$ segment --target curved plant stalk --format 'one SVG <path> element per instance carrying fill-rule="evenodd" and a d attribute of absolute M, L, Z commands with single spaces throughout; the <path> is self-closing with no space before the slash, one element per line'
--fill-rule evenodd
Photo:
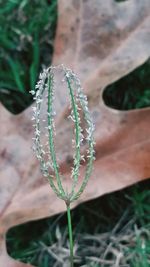
<path fill-rule="evenodd" d="M 81 87 L 80 81 L 73 71 L 64 67 L 65 66 L 61 65 L 56 67 L 55 66 L 44 70 L 40 75 L 35 91 L 32 90 L 31 92 L 34 96 L 35 103 L 35 107 L 33 107 L 33 115 L 32 120 L 34 120 L 35 135 L 33 139 L 34 140 L 33 149 L 37 157 L 40 162 L 41 170 L 43 174 L 48 180 L 52 189 L 56 194 L 60 198 L 65 201 L 67 210 L 68 226 L 70 246 L 70 266 L 73 267 L 73 243 L 72 228 L 70 208 L 71 203 L 79 198 L 86 186 L 92 171 L 93 162 L 94 158 L 94 138 L 93 140 L 94 127 L 90 113 L 88 107 L 88 103 L 87 98 L 84 94 Z M 74 161 L 71 175 L 72 179 L 72 185 L 70 190 L 65 190 L 63 186 L 61 174 L 59 172 L 59 166 L 57 160 L 55 149 L 54 141 L 55 127 L 54 116 L 55 112 L 54 107 L 54 90 L 55 74 L 57 70 L 62 71 L 68 92 L 70 98 L 71 110 L 69 117 L 73 121 L 74 125 L 75 139 L 73 141 L 75 149 L 74 156 Z M 41 135 L 40 116 L 45 93 L 47 100 L 47 110 L 46 119 L 47 123 L 46 127 L 46 136 L 48 136 L 48 140 L 46 150 L 41 140 Z M 87 163 L 86 168 L 85 175 L 81 184 L 78 189 L 76 189 L 79 182 L 78 180 L 81 161 L 82 159 L 83 161 L 85 156 L 81 155 L 80 147 L 84 138 L 86 141 L 88 146 L 86 158 Z M 81 129 L 80 108 L 82 111 L 86 125 L 86 129 Z M 56 184 L 54 181 L 54 177 L 50 174 L 53 172 L 56 178 Z M 83 135 L 83 130 L 86 131 L 86 136 Z"/>

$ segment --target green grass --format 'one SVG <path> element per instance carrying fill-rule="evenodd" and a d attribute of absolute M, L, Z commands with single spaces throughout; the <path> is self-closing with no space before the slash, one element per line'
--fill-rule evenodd
<path fill-rule="evenodd" d="M 47 1 L 49 0 L 32 0 L 32 5 L 30 0 L 9 0 L 5 1 L 0 1 L 0 41 L 1 45 L 0 50 L 0 100 L 6 107 L 9 110 L 15 114 L 20 112 L 32 103 L 32 97 L 28 92 L 34 89 L 37 78 L 42 65 L 48 66 L 51 62 L 53 50 L 53 43 L 57 20 L 57 1 L 55 0 Z"/>
<path fill-rule="evenodd" d="M 83 204 L 73 210 L 73 226 L 74 230 L 76 263 L 75 267 L 79 266 L 102 267 L 112 267 L 114 262 L 122 255 L 121 262 L 119 267 L 150 267 L 150 181 L 146 181 L 138 184 L 127 189 L 110 194 Z M 33 0 L 31 6 L 31 1 L 27 0 L 10 0 L 6 1 L 0 1 L 0 41 L 1 45 L 0 50 L 0 100 L 9 110 L 15 114 L 19 113 L 31 104 L 32 100 L 28 93 L 29 90 L 33 89 L 42 64 L 49 65 L 51 61 L 53 50 L 53 43 L 57 21 L 57 2 L 54 0 L 49 1 L 43 0 Z M 8 232 L 7 237 L 7 247 L 10 255 L 25 262 L 29 262 L 39 267 L 51 267 L 68 266 L 69 254 L 69 249 L 66 214 L 61 214 L 50 218 L 29 223 L 15 227 Z M 150 61 L 147 62 L 125 77 L 113 84 L 107 87 L 103 96 L 106 104 L 113 108 L 124 110 L 146 107 L 150 107 Z M 103 262 L 97 262 L 101 259 Z"/>
<path fill-rule="evenodd" d="M 111 107 L 116 109 L 123 110 L 127 110 L 141 108 L 150 106 L 150 78 L 149 80 L 150 74 L 150 60 L 146 61 L 143 65 L 139 67 L 129 74 L 106 88 L 103 95 L 106 104 Z"/>

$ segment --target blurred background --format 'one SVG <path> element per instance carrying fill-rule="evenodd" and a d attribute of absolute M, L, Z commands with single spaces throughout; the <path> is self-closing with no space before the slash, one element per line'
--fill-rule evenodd
<path fill-rule="evenodd" d="M 107 267 L 105 266 L 124 267 L 150 267 L 150 180 L 136 184 L 126 189 L 109 194 L 82 204 L 73 210 L 73 221 L 75 244 L 76 266 Z M 28 108 L 33 102 L 32 96 L 28 92 L 34 90 L 39 73 L 43 66 L 49 66 L 52 62 L 54 47 L 54 43 L 58 17 L 58 8 L 56 0 L 9 0 L 5 1 L 1 0 L 0 3 L 0 101 L 5 108 L 15 116 Z M 66 214 L 64 213 L 50 218 L 24 224 L 10 229 L 7 234 L 7 247 L 9 255 L 26 263 L 30 263 L 38 267 L 61 266 L 66 266 L 68 258 L 68 239 L 66 221 Z M 150 61 L 148 60 L 143 64 L 130 73 L 107 87 L 103 95 L 105 102 L 109 107 L 120 110 L 141 109 L 141 108 L 150 107 Z"/>
<path fill-rule="evenodd" d="M 31 6 L 31 2 L 27 0 L 23 1 L 15 0 L 13 1 L 1 1 L 0 6 L 0 63 L 0 99 L 7 109 L 14 114 L 17 114 L 26 109 L 31 104 L 32 100 L 31 96 L 29 93 L 30 90 L 34 90 L 39 73 L 43 66 L 47 66 L 51 63 L 53 50 L 53 44 L 57 21 L 57 1 L 41 1 L 33 0 Z"/>

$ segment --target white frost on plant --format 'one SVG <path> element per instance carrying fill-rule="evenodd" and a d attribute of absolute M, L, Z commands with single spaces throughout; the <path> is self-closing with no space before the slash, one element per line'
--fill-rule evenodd
<path fill-rule="evenodd" d="M 71 202 L 78 198 L 83 191 L 86 185 L 92 170 L 92 165 L 94 158 L 94 139 L 93 141 L 94 126 L 88 107 L 88 101 L 87 97 L 83 92 L 79 79 L 73 71 L 61 65 L 48 68 L 43 70 L 39 77 L 39 81 L 35 87 L 35 91 L 31 89 L 30 93 L 32 94 L 35 101 L 35 106 L 31 109 L 33 109 L 33 115 L 31 119 L 34 121 L 34 128 L 33 149 L 36 156 L 40 162 L 42 174 L 49 179 L 50 184 L 52 188 L 58 196 L 66 201 L 66 203 Z M 59 168 L 56 157 L 54 142 L 54 137 L 56 134 L 54 117 L 55 119 L 56 113 L 54 107 L 54 102 L 55 98 L 54 94 L 55 82 L 55 72 L 60 69 L 63 73 L 63 83 L 65 82 L 67 88 L 69 92 L 70 100 L 70 114 L 67 118 L 71 119 L 74 125 L 74 135 L 75 137 L 72 141 L 72 145 L 74 149 L 73 162 L 73 166 L 71 172 L 72 183 L 72 187 L 70 193 L 66 190 L 64 190 L 59 172 Z M 82 161 L 86 161 L 87 158 L 87 166 L 85 176 L 79 190 L 75 191 L 78 181 L 80 165 Z M 43 128 L 45 131 L 45 135 L 48 139 L 48 141 L 42 145 L 41 138 L 41 127 L 40 122 L 42 121 L 48 124 Z M 41 119 L 41 112 L 42 106 L 45 100 L 44 97 L 48 100 L 47 107 L 47 111 L 45 115 L 46 119 Z M 87 152 L 87 156 L 81 154 L 80 147 L 83 143 L 84 139 L 86 139 L 88 146 Z M 86 123 L 86 129 L 82 129 L 81 125 L 80 110 L 84 114 L 84 118 Z M 54 185 L 52 177 L 49 173 L 51 169 L 55 173 L 57 185 L 58 186 Z M 83 132 L 87 134 L 84 136 Z"/>

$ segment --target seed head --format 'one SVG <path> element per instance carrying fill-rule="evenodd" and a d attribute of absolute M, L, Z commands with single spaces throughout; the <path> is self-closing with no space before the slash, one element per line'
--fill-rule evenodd
<path fill-rule="evenodd" d="M 61 65 L 59 66 L 54 66 L 43 70 L 39 77 L 39 80 L 35 88 L 35 91 L 32 90 L 31 93 L 34 97 L 35 102 L 35 106 L 33 108 L 33 114 L 32 119 L 34 122 L 34 139 L 33 150 L 36 156 L 40 163 L 42 174 L 47 177 L 50 184 L 55 193 L 68 204 L 69 204 L 78 198 L 81 194 L 85 188 L 89 178 L 91 174 L 94 157 L 94 140 L 93 136 L 94 130 L 94 126 L 88 107 L 88 101 L 86 96 L 83 92 L 79 79 L 73 71 Z M 72 185 L 70 191 L 64 189 L 62 181 L 62 177 L 60 173 L 56 155 L 54 142 L 55 130 L 55 121 L 54 119 L 56 115 L 54 103 L 55 95 L 54 89 L 55 79 L 55 75 L 58 70 L 62 72 L 63 76 L 62 83 L 66 85 L 66 91 L 67 89 L 70 101 L 70 115 L 67 117 L 74 123 L 74 129 L 75 139 L 71 141 L 74 148 L 73 163 L 72 172 L 71 170 Z M 79 174 L 80 165 L 82 161 L 86 161 L 86 170 L 82 182 L 79 186 L 77 189 Z M 41 122 L 46 123 L 46 127 L 44 127 L 45 134 L 48 138 L 48 142 L 46 144 L 42 144 L 41 137 L 43 129 L 41 126 Z M 46 119 L 41 118 L 41 112 L 43 103 L 47 105 Z M 81 153 L 81 146 L 85 138 L 87 145 L 86 156 Z M 81 117 L 81 112 L 86 125 L 85 128 L 81 127 L 82 122 Z M 55 175 L 56 181 L 55 183 L 54 177 L 52 173 Z"/>

